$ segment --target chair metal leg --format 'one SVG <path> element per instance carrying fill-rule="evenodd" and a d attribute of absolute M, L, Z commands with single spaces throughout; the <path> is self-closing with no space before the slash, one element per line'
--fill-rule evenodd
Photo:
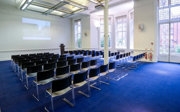
<path fill-rule="evenodd" d="M 28 89 L 29 86 L 28 81 L 28 77 L 26 75 L 26 82 L 25 87 L 28 91 L 29 87 Z"/>
<path fill-rule="evenodd" d="M 105 84 L 107 85 L 111 85 L 109 83 L 102 81 L 99 82 Z"/>
<path fill-rule="evenodd" d="M 96 89 L 100 91 L 101 89 L 93 85 L 90 85 L 90 87 Z"/>
<path fill-rule="evenodd" d="M 52 111 L 54 112 L 54 108 L 53 97 L 51 97 L 51 101 Z"/>
<path fill-rule="evenodd" d="M 87 94 L 81 91 L 78 91 L 79 94 L 84 95 L 84 96 L 89 98 L 90 96 Z"/>
<path fill-rule="evenodd" d="M 33 96 L 39 103 L 39 87 L 36 83 L 36 87 L 37 97 L 33 94 Z"/>
<path fill-rule="evenodd" d="M 74 107 L 74 104 L 70 102 L 70 101 L 65 98 L 62 99 L 62 100 L 71 106 Z"/>

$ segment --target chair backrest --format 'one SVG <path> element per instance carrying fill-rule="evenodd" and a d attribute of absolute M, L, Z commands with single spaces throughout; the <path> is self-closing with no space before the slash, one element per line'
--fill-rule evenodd
<path fill-rule="evenodd" d="M 74 56 L 71 56 L 67 57 L 67 60 L 71 60 L 74 59 Z"/>
<path fill-rule="evenodd" d="M 124 55 L 120 54 L 120 58 L 124 57 L 122 56 Z"/>
<path fill-rule="evenodd" d="M 44 66 L 44 70 L 46 70 L 55 69 L 56 65 L 56 63 L 52 63 L 48 64 L 45 64 Z"/>
<path fill-rule="evenodd" d="M 68 60 L 68 65 L 72 65 L 76 63 L 76 59 L 71 59 L 73 60 Z"/>
<path fill-rule="evenodd" d="M 66 61 L 66 57 L 61 57 L 57 60 L 60 61 Z"/>
<path fill-rule="evenodd" d="M 85 72 L 81 72 L 79 73 L 74 75 L 73 82 L 73 84 L 80 83 L 84 81 L 88 78 L 88 71 L 83 71 Z"/>
<path fill-rule="evenodd" d="M 56 71 L 56 76 L 64 75 L 69 73 L 70 71 L 70 67 L 68 66 L 64 66 L 66 67 L 57 68 Z"/>
<path fill-rule="evenodd" d="M 54 76 L 54 70 L 53 69 L 51 70 L 40 72 L 37 73 L 37 81 L 40 81 L 45 80 L 51 78 L 55 77 Z"/>
<path fill-rule="evenodd" d="M 108 70 L 108 65 L 101 65 L 100 68 L 100 73 L 107 72 Z"/>
<path fill-rule="evenodd" d="M 57 63 L 57 68 L 67 66 L 67 61 L 60 61 L 58 62 Z"/>
<path fill-rule="evenodd" d="M 71 72 L 75 71 L 80 70 L 80 64 L 73 64 L 75 65 L 71 65 L 70 68 L 70 72 Z"/>
<path fill-rule="evenodd" d="M 115 62 L 110 62 L 109 65 L 109 70 L 114 69 L 115 69 Z"/>
<path fill-rule="evenodd" d="M 60 55 L 60 58 L 66 58 L 66 55 Z"/>
<path fill-rule="evenodd" d="M 81 66 L 82 70 L 84 68 L 88 68 L 90 65 L 90 61 L 86 61 L 88 62 L 82 62 Z"/>
<path fill-rule="evenodd" d="M 90 62 L 90 66 L 93 66 L 97 64 L 97 60 L 91 60 Z"/>
<path fill-rule="evenodd" d="M 27 67 L 27 74 L 30 73 L 34 73 L 43 71 L 42 70 L 42 65 L 38 65 L 38 66 Z"/>
<path fill-rule="evenodd" d="M 59 91 L 71 86 L 72 84 L 72 75 L 65 78 L 56 80 L 54 80 L 52 82 L 52 93 Z"/>
<path fill-rule="evenodd" d="M 41 65 L 47 64 L 47 61 L 45 60 L 40 60 L 42 61 L 38 61 L 34 62 L 36 63 L 36 66 Z"/>
<path fill-rule="evenodd" d="M 121 57 L 119 55 L 116 55 L 116 60 L 117 60 Z"/>
<path fill-rule="evenodd" d="M 52 58 L 48 60 L 48 64 L 53 63 L 57 63 L 57 59 L 52 59 Z"/>
<path fill-rule="evenodd" d="M 89 74 L 90 79 L 92 77 L 98 76 L 100 73 L 100 69 L 101 68 L 98 67 L 90 69 Z"/>
<path fill-rule="evenodd" d="M 22 69 L 35 66 L 35 63 L 33 62 L 26 62 L 21 64 Z"/>
<path fill-rule="evenodd" d="M 77 63 L 82 63 L 84 59 L 83 57 L 81 58 L 77 58 Z"/>

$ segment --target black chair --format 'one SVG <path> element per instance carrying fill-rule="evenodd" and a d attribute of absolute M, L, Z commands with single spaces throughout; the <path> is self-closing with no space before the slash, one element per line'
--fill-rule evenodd
<path fill-rule="evenodd" d="M 67 57 L 68 62 L 69 60 L 73 60 L 74 58 L 74 56 L 71 56 Z"/>
<path fill-rule="evenodd" d="M 56 71 L 56 78 L 61 78 L 61 79 L 66 77 L 70 75 L 71 75 L 70 72 L 70 66 L 63 66 L 65 67 L 57 68 Z"/>
<path fill-rule="evenodd" d="M 71 59 L 73 60 L 68 60 L 68 65 L 72 65 L 76 64 L 76 59 Z"/>
<path fill-rule="evenodd" d="M 80 72 L 81 67 L 80 64 L 73 64 L 75 65 L 71 65 L 70 68 L 70 73 L 74 74 L 78 74 L 76 73 Z"/>
<path fill-rule="evenodd" d="M 56 63 L 51 63 L 49 64 L 45 64 L 43 67 L 44 72 L 45 71 L 53 69 L 57 68 L 56 67 Z"/>
<path fill-rule="evenodd" d="M 95 86 L 94 85 L 98 83 L 100 82 L 96 80 L 98 80 L 100 76 L 99 77 L 100 72 L 100 68 L 98 67 L 94 68 L 93 68 L 89 70 L 89 80 L 88 78 L 89 83 L 96 81 L 98 82 L 96 83 L 96 82 L 92 84 L 89 84 L 90 87 L 98 90 L 102 90 L 101 89 Z"/>
<path fill-rule="evenodd" d="M 28 67 L 25 75 L 26 79 L 26 86 L 25 84 L 26 89 L 29 89 L 29 83 L 28 79 L 34 77 L 36 77 L 38 72 L 41 72 L 42 70 L 42 66 L 41 65 L 37 65 L 39 66 Z"/>
<path fill-rule="evenodd" d="M 105 65 L 101 65 L 100 68 L 100 77 L 104 77 L 107 76 L 108 72 L 109 74 L 108 67 L 109 69 L 108 65 L 109 64 Z M 100 82 L 108 85 L 110 84 L 101 80 L 100 81 Z"/>
<path fill-rule="evenodd" d="M 110 62 L 109 65 L 109 71 L 107 72 L 111 73 L 115 71 L 116 67 L 115 62 Z"/>
<path fill-rule="evenodd" d="M 39 86 L 41 85 L 45 85 L 49 83 L 54 80 L 54 70 L 53 69 L 51 70 L 40 72 L 38 72 L 37 75 L 36 80 L 32 81 L 36 84 L 36 94 L 37 92 L 36 97 L 33 93 L 33 97 L 38 101 L 40 100 L 39 97 Z"/>
<path fill-rule="evenodd" d="M 72 96 L 73 102 L 70 102 L 68 99 L 64 98 L 63 97 L 63 101 L 64 101 L 70 105 L 70 106 L 74 106 L 75 103 L 74 102 L 75 97 L 74 94 L 74 89 L 72 85 L 72 76 L 69 76 L 63 79 L 53 80 L 52 83 L 51 88 L 46 90 L 46 91 L 51 97 L 51 101 L 52 111 L 54 112 L 54 106 L 53 99 L 56 97 L 61 96 L 71 91 L 72 91 Z M 47 108 L 44 109 L 48 110 Z"/>
<path fill-rule="evenodd" d="M 81 70 L 84 71 L 88 70 L 90 66 L 90 61 L 86 61 L 88 62 L 82 62 L 81 66 Z"/>
<path fill-rule="evenodd" d="M 61 57 L 57 60 L 60 61 L 66 61 L 66 57 Z"/>
<path fill-rule="evenodd" d="M 48 60 L 48 64 L 53 63 L 57 63 L 58 60 L 56 59 L 52 59 L 52 58 Z"/>
<path fill-rule="evenodd" d="M 41 65 L 47 64 L 47 61 L 45 60 L 40 60 L 42 61 L 38 61 L 34 62 L 36 63 L 36 66 Z"/>
<path fill-rule="evenodd" d="M 62 67 L 67 66 L 67 61 L 60 61 L 58 62 L 57 63 L 57 68 L 58 68 Z"/>
<path fill-rule="evenodd" d="M 88 84 L 88 92 L 90 92 L 90 88 L 87 78 L 88 80 L 88 71 L 85 71 L 78 73 L 74 75 L 73 80 L 73 85 L 74 89 L 76 89 L 82 87 L 87 84 Z M 85 93 L 80 90 L 79 89 L 78 93 L 83 95 L 87 97 L 89 97 L 91 96 Z"/>
<path fill-rule="evenodd" d="M 97 60 L 91 60 L 90 62 L 90 66 L 91 68 L 96 67 L 97 63 Z"/>
<path fill-rule="evenodd" d="M 82 63 L 84 59 L 83 57 L 81 58 L 77 58 L 77 63 Z"/>

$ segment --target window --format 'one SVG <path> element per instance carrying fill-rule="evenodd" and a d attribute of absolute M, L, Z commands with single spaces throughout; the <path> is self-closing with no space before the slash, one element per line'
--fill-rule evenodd
<path fill-rule="evenodd" d="M 127 16 L 123 16 L 119 17 L 116 19 L 117 23 L 117 28 L 115 29 L 117 29 L 116 44 L 116 48 L 126 49 L 127 47 Z"/>
<path fill-rule="evenodd" d="M 104 20 L 102 17 L 100 20 L 100 47 L 103 48 L 104 48 Z M 109 18 L 109 47 L 111 47 L 111 18 Z"/>
<path fill-rule="evenodd" d="M 180 32 L 180 0 L 159 0 L 159 38 L 160 36 L 159 42 L 160 40 L 159 47 L 159 54 L 168 54 L 169 52 L 169 47 L 170 45 L 171 53 L 171 54 L 180 53 L 180 36 L 179 38 Z"/>
<path fill-rule="evenodd" d="M 81 32 L 81 20 L 76 20 L 75 23 L 74 28 L 75 26 L 74 30 L 75 28 L 74 32 L 75 30 L 74 34 L 75 32 L 75 47 L 77 48 L 81 48 L 81 43 L 82 45 L 81 41 L 82 43 Z"/>
<path fill-rule="evenodd" d="M 130 17 L 129 22 L 129 34 L 130 40 L 129 38 L 130 42 L 130 49 L 134 49 L 134 12 L 130 12 L 130 13 L 129 17 L 130 15 L 129 19 Z"/>

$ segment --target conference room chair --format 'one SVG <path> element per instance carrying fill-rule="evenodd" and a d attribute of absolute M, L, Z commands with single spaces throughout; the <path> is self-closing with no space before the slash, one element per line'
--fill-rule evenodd
<path fill-rule="evenodd" d="M 77 58 L 77 63 L 82 63 L 84 60 L 83 56 L 82 58 Z"/>
<path fill-rule="evenodd" d="M 110 84 L 104 81 L 102 81 L 102 77 L 103 78 L 109 79 L 109 76 L 106 75 L 109 73 L 108 68 L 109 70 L 109 65 L 108 64 L 106 65 L 101 65 L 100 68 L 100 83 L 104 83 L 104 84 L 108 85 Z"/>
<path fill-rule="evenodd" d="M 56 68 L 58 68 L 62 67 L 67 66 L 67 61 L 58 61 L 57 64 Z"/>
<path fill-rule="evenodd" d="M 43 67 L 43 71 L 52 70 L 50 69 L 55 69 L 56 67 L 56 63 L 50 63 L 48 64 L 44 64 Z"/>
<path fill-rule="evenodd" d="M 57 60 L 60 61 L 66 61 L 67 58 L 65 57 L 61 57 Z"/>
<path fill-rule="evenodd" d="M 79 73 L 81 70 L 81 64 L 72 64 L 74 65 L 70 65 L 70 73 L 75 74 Z"/>
<path fill-rule="evenodd" d="M 73 79 L 73 88 L 76 89 L 74 90 L 79 89 L 84 86 L 87 85 L 87 87 L 88 93 L 82 92 L 84 91 L 80 90 L 76 91 L 80 94 L 81 94 L 87 97 L 90 97 L 89 93 L 90 91 L 89 81 L 87 80 L 88 78 L 88 71 L 82 71 L 84 72 L 80 72 L 76 74 L 74 74 Z"/>
<path fill-rule="evenodd" d="M 115 62 L 111 62 L 110 61 L 109 66 L 108 72 L 111 73 L 115 71 L 116 69 L 116 63 Z"/>
<path fill-rule="evenodd" d="M 73 107 L 75 103 L 75 99 L 74 90 L 72 83 L 72 75 L 71 75 L 67 77 L 62 79 L 53 80 L 51 86 L 51 88 L 46 90 L 46 94 L 47 92 L 48 94 L 51 98 L 51 103 L 52 111 L 54 112 L 54 101 L 53 101 L 55 97 L 60 97 L 61 95 L 61 97 L 66 94 L 70 92 L 71 90 L 72 94 L 72 102 L 71 102 L 66 98 L 65 97 L 61 99 L 68 104 Z M 46 107 L 44 108 L 48 111 L 49 111 Z"/>
<path fill-rule="evenodd" d="M 26 72 L 28 67 L 32 67 L 35 66 L 35 62 L 29 62 L 31 61 L 25 62 L 27 61 L 23 62 L 22 61 L 20 68 L 20 77 L 22 82 L 24 80 L 24 76 L 23 78 L 25 72 Z"/>
<path fill-rule="evenodd" d="M 86 61 L 88 62 L 82 62 L 81 66 L 81 70 L 84 71 L 88 70 L 90 66 L 90 61 Z"/>
<path fill-rule="evenodd" d="M 90 60 L 90 68 L 93 68 L 97 66 L 97 60 Z"/>
<path fill-rule="evenodd" d="M 94 85 L 100 85 L 99 79 L 100 75 L 99 77 L 100 72 L 100 68 L 98 67 L 94 68 L 93 68 L 89 70 L 89 78 L 88 79 L 89 83 L 89 87 L 99 90 L 102 90 L 98 87 Z M 90 94 L 91 94 L 91 93 L 90 92 Z"/>
<path fill-rule="evenodd" d="M 37 76 L 37 73 L 42 71 L 42 65 L 38 65 L 38 66 L 27 67 L 27 68 L 25 76 L 26 84 L 25 85 L 26 89 L 29 89 L 29 78 L 33 78 Z"/>
<path fill-rule="evenodd" d="M 68 61 L 74 59 L 74 56 L 68 56 L 67 59 Z"/>
<path fill-rule="evenodd" d="M 71 76 L 70 71 L 70 66 L 66 66 L 58 68 L 57 67 L 55 77 L 58 78 L 62 79 L 63 78 L 68 77 L 70 74 Z"/>
<path fill-rule="evenodd" d="M 39 86 L 48 84 L 54 80 L 55 79 L 54 76 L 54 69 L 45 71 L 41 72 L 38 72 L 36 78 L 36 80 L 32 81 L 35 83 L 36 87 L 36 96 L 34 93 L 33 96 L 38 102 L 40 100 L 39 95 Z"/>
<path fill-rule="evenodd" d="M 36 61 L 32 60 L 34 61 L 31 61 L 36 63 L 36 66 L 41 65 L 47 64 L 49 62 L 46 60 Z"/>
<path fill-rule="evenodd" d="M 73 60 L 68 60 L 68 65 L 72 65 L 76 64 L 76 59 L 71 59 Z"/>

